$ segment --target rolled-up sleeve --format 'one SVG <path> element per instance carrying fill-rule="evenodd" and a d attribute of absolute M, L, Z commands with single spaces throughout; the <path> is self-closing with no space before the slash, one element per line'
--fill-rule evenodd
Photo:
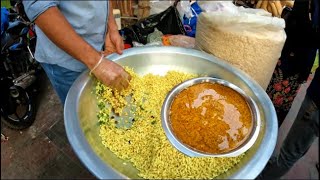
<path fill-rule="evenodd" d="M 31 22 L 35 21 L 38 16 L 44 12 L 49 8 L 55 6 L 56 6 L 60 3 L 59 2 L 58 0 L 22 0 L 24 7 L 26 13 Z"/>

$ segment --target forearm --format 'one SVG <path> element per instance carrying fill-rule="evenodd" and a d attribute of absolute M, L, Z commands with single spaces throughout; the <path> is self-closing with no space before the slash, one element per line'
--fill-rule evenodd
<path fill-rule="evenodd" d="M 57 7 L 51 7 L 44 12 L 40 15 L 39 15 L 35 21 L 36 25 L 45 33 L 48 38 L 60 48 L 76 59 L 82 62 L 87 65 L 91 70 L 98 61 L 100 57 L 100 53 L 94 49 L 94 48 L 78 35 Z"/>
<path fill-rule="evenodd" d="M 108 31 L 118 31 L 118 29 L 113 13 L 113 9 L 111 5 L 109 7 L 108 25 L 106 26 L 108 27 Z"/>

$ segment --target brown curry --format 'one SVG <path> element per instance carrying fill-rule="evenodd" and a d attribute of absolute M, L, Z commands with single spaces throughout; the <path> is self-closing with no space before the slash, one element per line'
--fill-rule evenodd
<path fill-rule="evenodd" d="M 205 82 L 188 87 L 179 93 L 175 98 L 171 106 L 170 113 L 170 119 L 173 132 L 178 139 L 183 143 L 188 146 L 199 151 L 216 154 L 230 151 L 238 147 L 246 138 L 252 128 L 252 117 L 250 109 L 244 98 L 236 91 L 228 87 L 215 83 L 211 83 Z"/>

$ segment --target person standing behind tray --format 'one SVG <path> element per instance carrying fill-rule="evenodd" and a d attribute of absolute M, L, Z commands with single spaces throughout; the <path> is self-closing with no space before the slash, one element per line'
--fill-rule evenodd
<path fill-rule="evenodd" d="M 262 172 L 257 179 L 280 179 L 281 176 L 285 175 L 296 162 L 307 153 L 309 149 L 313 142 L 319 135 L 319 118 L 320 96 L 320 67 L 318 67 L 315 74 L 314 78 L 311 83 L 307 90 L 307 93 L 294 122 L 289 132 L 282 145 L 280 150 L 280 154 L 276 157 L 272 157 L 265 168 Z"/>
<path fill-rule="evenodd" d="M 277 114 L 279 128 L 281 126 L 289 111 L 301 85 L 307 81 L 314 62 L 314 58 L 316 54 L 316 48 L 314 48 L 319 41 L 316 40 L 315 35 L 316 23 L 319 19 L 317 12 L 316 8 L 312 8 L 316 2 L 320 0 L 312 0 L 313 4 L 308 1 L 295 1 L 294 6 L 291 11 L 284 9 L 282 16 L 286 23 L 285 31 L 287 35 L 287 38 L 277 65 L 273 75 L 266 91 L 273 103 Z M 310 11 L 312 15 L 310 20 Z"/>
<path fill-rule="evenodd" d="M 64 104 L 68 91 L 75 80 L 86 68 L 89 68 L 91 73 L 99 80 L 106 85 L 114 89 L 120 90 L 126 88 L 131 78 L 129 74 L 119 65 L 106 59 L 101 51 L 105 42 L 107 53 L 117 52 L 121 54 L 124 47 L 122 39 L 119 34 L 115 20 L 112 13 L 112 8 L 108 1 L 62 1 L 48 0 L 44 1 L 40 0 L 23 0 L 24 8 L 29 19 L 36 24 L 37 41 L 36 48 L 35 57 L 41 64 L 52 84 L 62 103 Z"/>
<path fill-rule="evenodd" d="M 313 79 L 309 87 L 308 87 L 306 95 L 293 124 L 281 147 L 279 155 L 271 158 L 266 166 L 262 172 L 256 179 L 279 179 L 288 172 L 295 163 L 302 157 L 307 153 L 314 140 L 319 136 L 319 120 L 320 112 L 319 114 L 320 100 L 320 67 L 318 67 L 316 71 Z M 320 22 L 319 17 L 320 2 L 316 0 L 313 0 L 311 6 L 313 8 L 311 12 L 312 18 L 312 26 L 315 32 L 313 38 L 315 41 L 315 43 L 310 42 L 310 44 L 300 47 L 300 49 L 314 49 L 314 51 L 319 51 L 320 34 L 319 29 Z M 304 6 L 308 9 L 308 0 L 303 2 L 295 2 L 295 4 Z M 312 53 L 311 59 L 315 59 L 315 55 L 316 54 Z M 301 59 L 302 61 L 305 59 Z M 318 169 L 318 163 L 317 166 Z"/>

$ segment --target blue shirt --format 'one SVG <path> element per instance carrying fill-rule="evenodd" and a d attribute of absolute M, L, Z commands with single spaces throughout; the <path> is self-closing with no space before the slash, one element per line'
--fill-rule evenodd
<path fill-rule="evenodd" d="M 58 7 L 61 12 L 77 33 L 87 42 L 98 51 L 101 51 L 105 40 L 105 36 L 106 32 L 108 15 L 109 11 L 109 1 L 71 1 L 65 0 L 61 1 L 49 0 L 24 0 L 23 3 L 26 13 L 30 21 L 34 21 L 40 14 L 44 12 L 49 8 L 54 6 Z M 41 29 L 36 26 L 37 39 L 35 57 L 39 62 L 51 64 L 55 64 L 73 71 L 81 72 L 85 70 L 86 66 L 82 63 L 75 59 L 58 47 L 50 40 L 47 37 L 41 30 Z"/>

